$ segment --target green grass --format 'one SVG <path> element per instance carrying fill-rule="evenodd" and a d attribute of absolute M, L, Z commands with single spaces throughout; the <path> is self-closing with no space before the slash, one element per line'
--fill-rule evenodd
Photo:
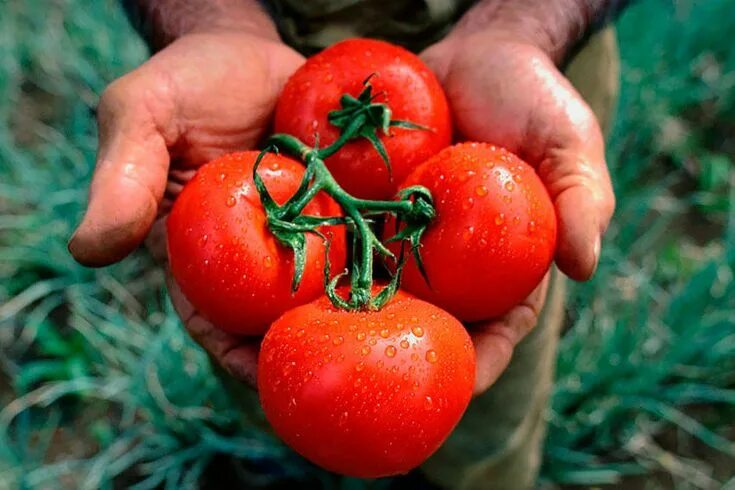
<path fill-rule="evenodd" d="M 335 479 L 304 463 L 255 424 L 244 424 L 226 390 L 213 377 L 204 354 L 184 335 L 165 297 L 161 275 L 142 251 L 114 267 L 96 271 L 79 268 L 66 252 L 66 241 L 83 207 L 96 144 L 92 111 L 105 84 L 145 59 L 146 51 L 127 25 L 115 1 L 31 0 L 0 5 L 0 405 L 0 488 L 111 488 L 115 485 L 194 487 L 207 479 L 209 464 L 224 465 L 234 476 L 253 487 L 294 478 L 327 488 L 361 488 L 360 481 Z M 618 21 L 624 72 L 618 118 L 608 148 L 619 207 L 605 243 L 601 264 L 593 281 L 572 288 L 568 310 L 570 328 L 562 340 L 544 464 L 545 481 L 590 484 L 614 483 L 629 474 L 663 473 L 670 483 L 705 489 L 733 477 L 735 446 L 730 437 L 735 401 L 735 174 L 732 163 L 735 148 L 735 54 L 730 45 L 735 23 L 728 0 L 699 2 L 644 0 Z"/>

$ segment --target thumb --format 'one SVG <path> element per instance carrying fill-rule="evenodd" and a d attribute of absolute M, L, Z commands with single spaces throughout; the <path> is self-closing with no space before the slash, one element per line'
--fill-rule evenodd
<path fill-rule="evenodd" d="M 78 262 L 86 266 L 99 267 L 121 260 L 142 242 L 155 220 L 159 204 L 165 191 L 169 162 L 166 136 L 162 129 L 170 125 L 173 104 L 166 102 L 172 100 L 171 87 L 150 78 L 143 67 L 111 84 L 101 97 L 98 111 L 99 147 L 96 165 L 91 184 L 86 212 L 68 245 L 69 251 Z"/>
<path fill-rule="evenodd" d="M 595 124 L 585 137 L 581 139 L 583 145 L 572 145 L 551 150 L 537 169 L 553 200 L 558 220 L 558 233 L 556 261 L 562 271 L 575 280 L 586 280 L 594 273 L 599 259 L 601 237 L 608 225 L 614 211 L 615 199 L 605 163 L 603 137 Z"/>

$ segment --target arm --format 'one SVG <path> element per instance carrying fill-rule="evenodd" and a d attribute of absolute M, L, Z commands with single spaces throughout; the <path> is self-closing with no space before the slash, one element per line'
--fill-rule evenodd
<path fill-rule="evenodd" d="M 154 51 L 158 51 L 183 35 L 188 33 L 214 31 L 246 31 L 273 40 L 279 39 L 274 23 L 260 3 L 255 0 L 122 0 L 122 4 L 131 22 Z"/>

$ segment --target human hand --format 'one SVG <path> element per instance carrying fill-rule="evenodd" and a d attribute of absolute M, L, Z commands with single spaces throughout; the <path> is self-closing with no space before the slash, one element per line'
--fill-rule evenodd
<path fill-rule="evenodd" d="M 154 257 L 166 262 L 165 219 L 175 198 L 197 167 L 225 153 L 254 148 L 269 124 L 281 86 L 303 61 L 302 57 L 277 39 L 231 30 L 211 33 L 205 32 L 187 34 L 172 43 L 135 70 L 112 83 L 103 94 L 98 108 L 99 148 L 86 214 L 69 243 L 70 253 L 82 264 L 95 267 L 107 265 L 125 257 L 145 240 Z M 172 302 L 190 334 L 228 371 L 238 378 L 252 383 L 257 353 L 257 343 L 226 334 L 215 328 L 195 311 L 169 277 L 168 283 Z"/>
<path fill-rule="evenodd" d="M 605 162 L 604 141 L 598 122 L 591 110 L 557 68 L 547 52 L 528 40 L 492 30 L 481 30 L 466 35 L 454 34 L 426 50 L 422 56 L 440 79 L 447 95 L 460 139 L 487 142 L 503 146 L 533 165 L 545 185 L 554 204 L 558 221 L 558 237 L 555 261 L 563 273 L 576 280 L 586 280 L 593 274 L 599 258 L 601 238 L 613 213 L 615 200 Z M 476 393 L 482 393 L 498 379 L 510 361 L 515 345 L 533 329 L 544 304 L 549 279 L 548 275 L 529 297 L 501 318 L 473 326 L 471 330 L 477 353 Z"/>

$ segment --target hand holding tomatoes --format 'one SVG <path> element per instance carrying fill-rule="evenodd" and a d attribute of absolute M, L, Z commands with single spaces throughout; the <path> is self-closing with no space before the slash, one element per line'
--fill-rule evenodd
<path fill-rule="evenodd" d="M 606 223 L 604 172 L 600 178 L 601 138 L 574 94 L 541 59 L 513 82 L 537 91 L 534 102 L 508 110 L 515 97 L 494 73 L 473 57 L 473 46 L 453 38 L 427 52 L 449 92 L 462 136 L 503 142 L 529 160 L 536 170 L 504 150 L 483 144 L 461 144 L 447 149 L 452 131 L 447 104 L 434 75 L 411 53 L 378 41 L 354 40 L 340 43 L 313 58 L 289 80 L 276 110 L 275 129 L 296 134 L 273 136 L 267 143 L 304 162 L 305 168 L 287 157 L 262 153 L 262 172 L 255 172 L 256 152 L 229 155 L 202 168 L 180 196 L 168 221 L 170 264 L 178 284 L 172 283 L 173 302 L 193 336 L 237 378 L 253 380 L 258 346 L 238 336 L 260 334 L 273 322 L 263 343 L 258 379 L 264 411 L 279 435 L 304 456 L 329 469 L 356 476 L 375 477 L 408 471 L 435 451 L 461 417 L 473 390 L 484 390 L 508 363 L 513 347 L 532 326 L 546 290 L 545 274 L 553 256 L 557 231 L 554 206 L 560 214 L 558 262 L 575 278 L 590 273 L 599 252 L 599 236 Z M 186 145 L 198 132 L 164 132 L 145 143 L 159 164 L 155 173 L 128 179 L 137 192 L 160 200 L 166 146 L 193 161 L 226 148 L 227 127 L 220 138 L 199 135 L 204 145 Z M 407 263 L 405 286 L 438 307 L 396 291 L 401 273 L 375 296 L 372 288 L 374 253 L 401 264 L 402 248 L 386 249 L 369 225 L 393 214 L 404 228 L 394 239 L 408 241 L 424 260 Z M 112 191 L 95 202 L 122 203 L 106 178 L 143 168 L 118 162 L 120 138 L 110 142 L 117 164 L 100 167 L 94 185 Z M 138 242 L 150 224 L 153 205 L 144 211 L 136 198 L 133 233 L 111 236 L 115 255 Z M 70 247 L 79 258 L 98 265 L 110 260 L 109 253 L 90 258 L 84 240 L 102 214 L 90 204 L 90 211 Z M 345 227 L 353 233 L 353 262 L 348 295 L 336 294 L 345 254 Z M 486 321 L 503 314 L 502 320 L 472 327 L 479 365 L 467 332 L 451 313 L 466 321 Z M 543 126 L 537 114 L 561 118 L 558 127 Z M 592 213 L 575 222 L 571 216 L 573 204 Z M 390 198 L 405 179 L 398 201 L 374 201 L 366 198 Z M 265 119 L 258 119 L 250 136 L 257 135 Z M 299 307 L 325 290 L 327 296 Z M 512 48 L 501 63 L 513 63 Z M 589 236 L 596 236 L 589 259 Z M 431 284 L 423 283 L 421 263 Z M 291 67 L 299 61 L 283 54 Z M 504 101 L 493 100 L 502 87 Z M 382 160 L 390 160 L 393 179 Z M 179 285 L 198 312 L 180 294 Z M 492 57 L 502 56 L 502 42 Z"/>
<path fill-rule="evenodd" d="M 277 39 L 276 26 L 263 24 L 258 29 L 269 33 L 230 30 L 187 34 L 174 41 L 138 68 L 112 83 L 102 95 L 97 113 L 99 125 L 99 149 L 86 212 L 68 246 L 76 261 L 88 266 L 100 267 L 120 260 L 144 241 L 152 254 L 162 262 L 167 261 L 165 222 L 173 201 L 200 165 L 227 153 L 255 147 L 269 125 L 279 92 L 287 79 L 303 62 L 303 57 Z M 226 370 L 240 379 L 251 379 L 255 370 L 257 346 L 241 337 L 226 334 L 200 315 L 167 274 L 168 289 L 177 312 L 188 331 Z"/>
<path fill-rule="evenodd" d="M 562 272 L 577 280 L 584 280 L 592 276 L 599 258 L 601 234 L 605 231 L 613 212 L 615 200 L 605 162 L 604 141 L 597 121 L 591 110 L 557 68 L 546 52 L 524 39 L 513 38 L 513 34 L 482 30 L 473 31 L 470 26 L 458 26 L 450 35 L 424 52 L 422 57 L 437 75 L 447 95 L 458 135 L 464 140 L 483 141 L 504 146 L 534 167 L 552 199 L 558 220 L 558 234 L 555 260 Z M 545 282 L 532 295 L 498 320 L 473 327 L 478 359 L 477 391 L 482 391 L 492 384 L 508 364 L 514 346 L 531 330 L 544 303 Z"/>

